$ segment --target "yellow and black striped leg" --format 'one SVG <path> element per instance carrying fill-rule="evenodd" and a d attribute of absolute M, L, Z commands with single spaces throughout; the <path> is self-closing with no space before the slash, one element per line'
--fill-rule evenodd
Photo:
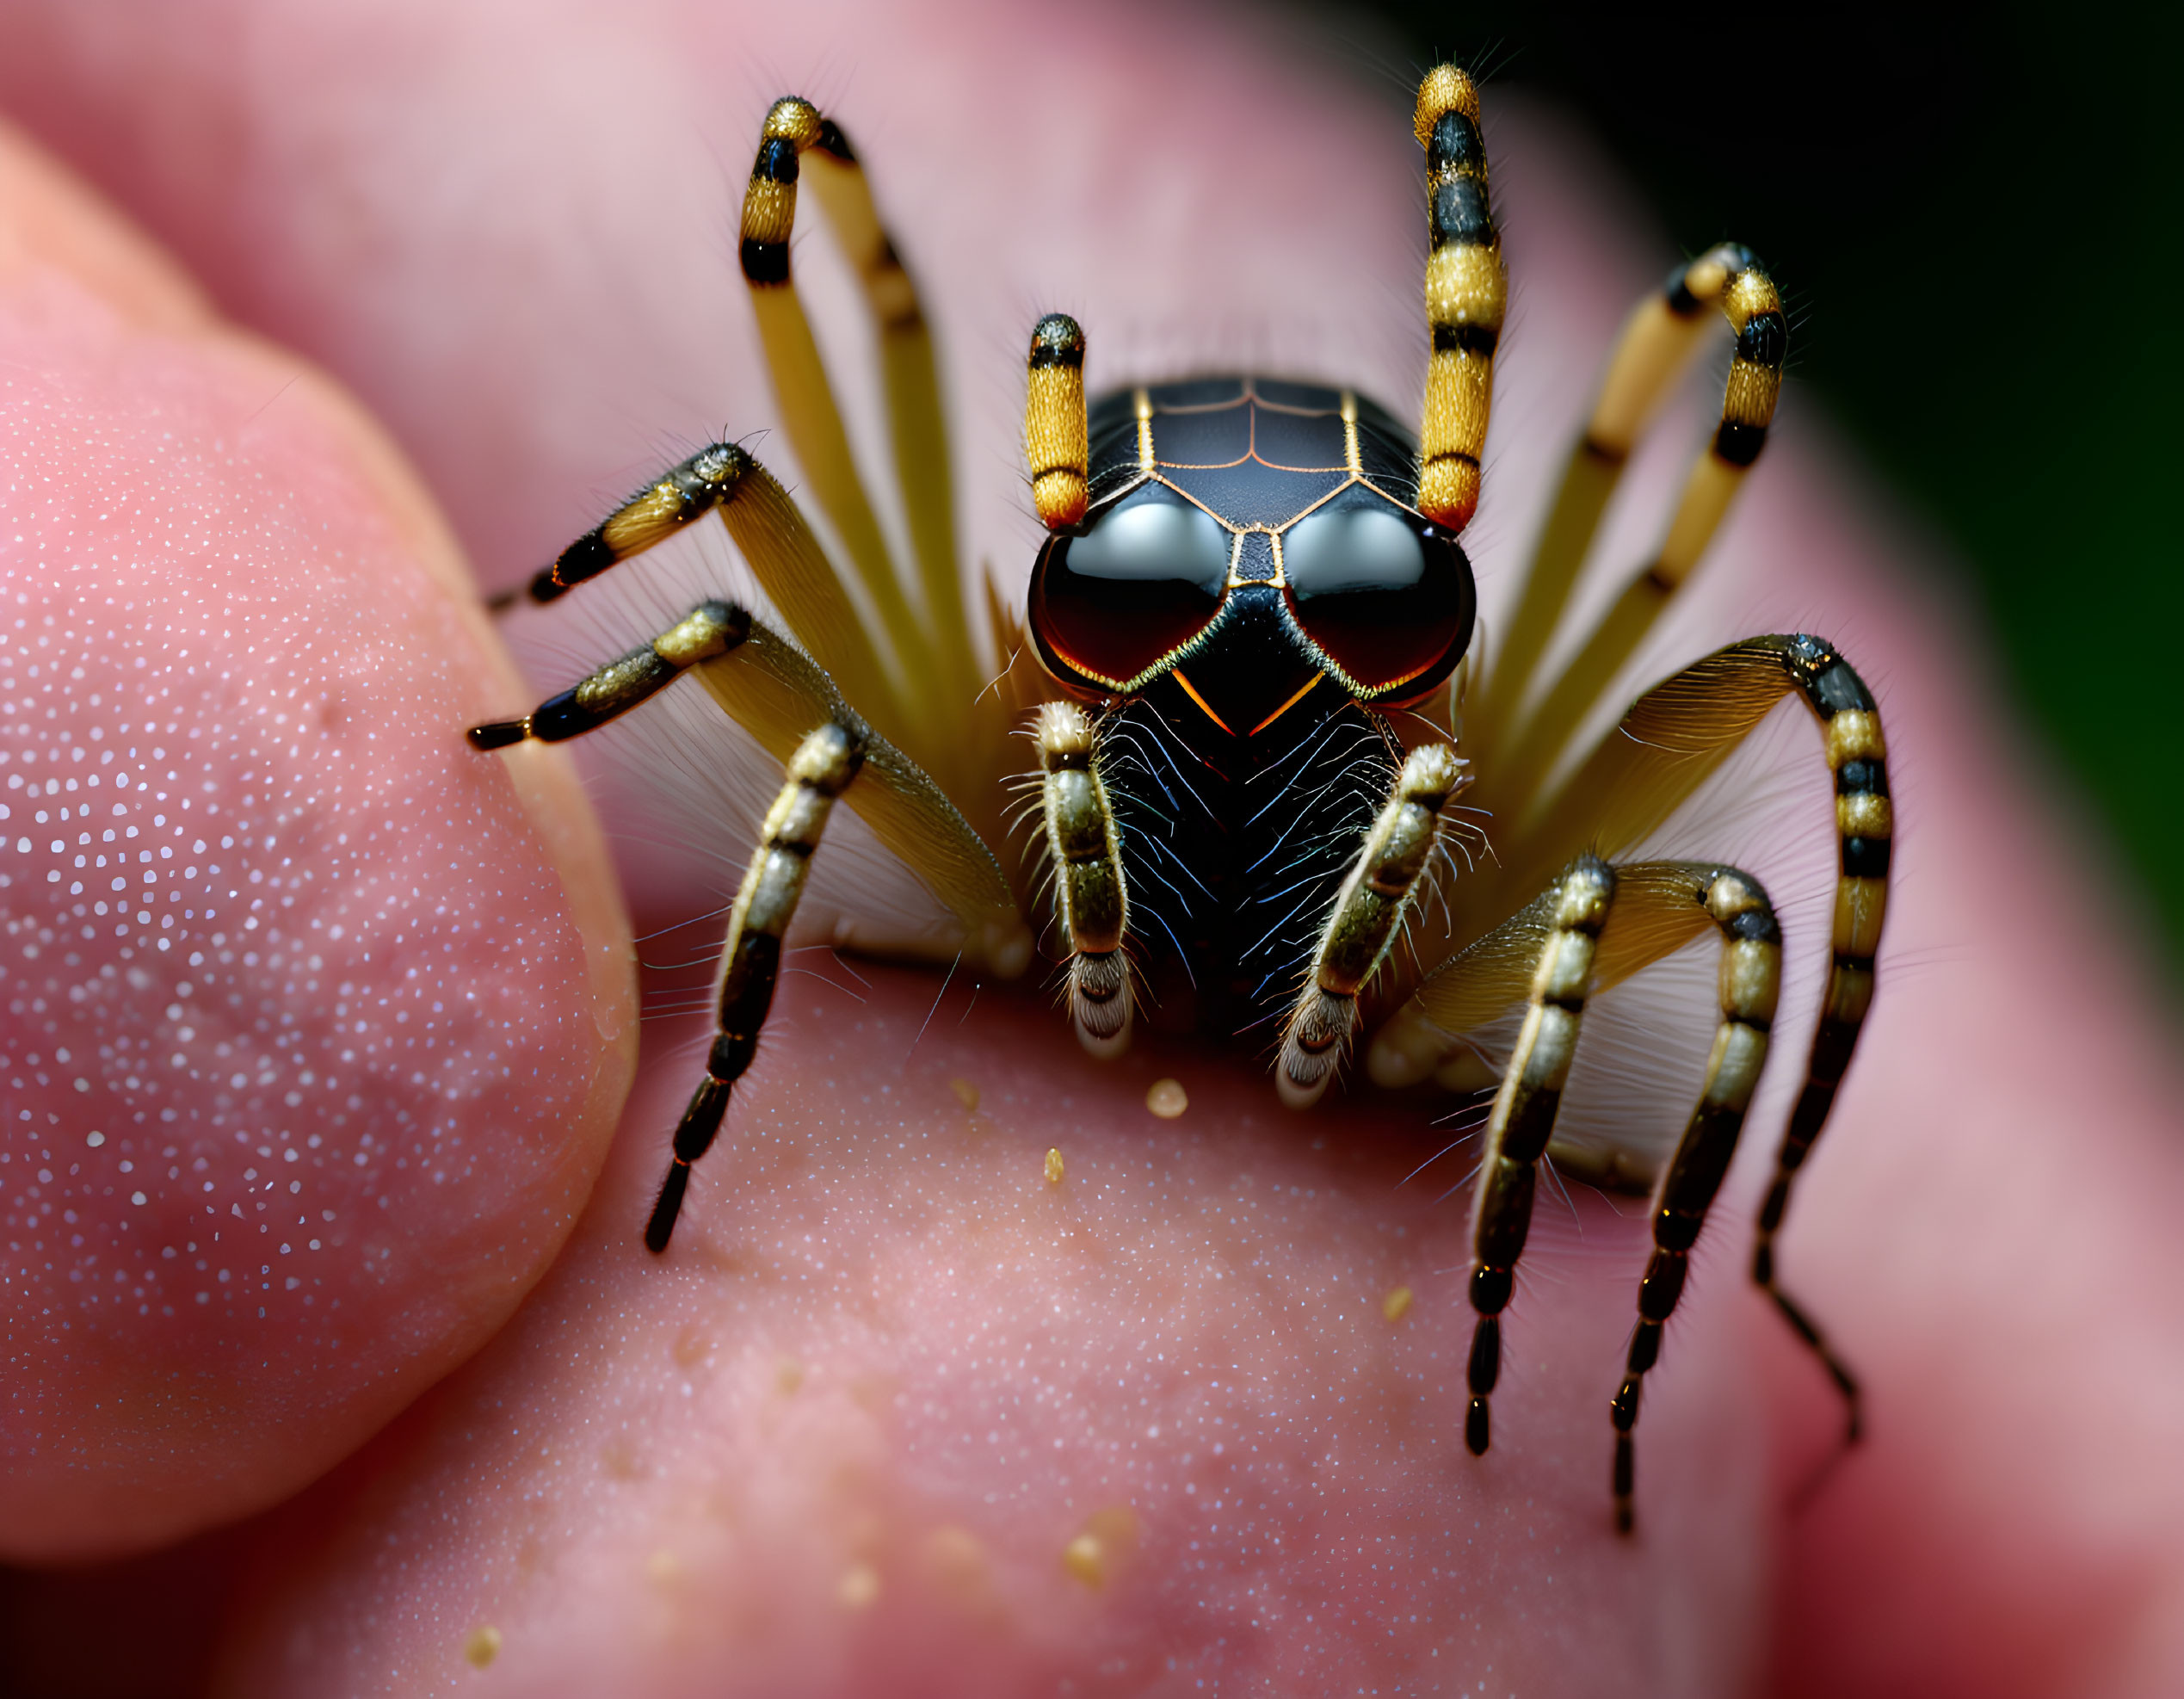
<path fill-rule="evenodd" d="M 1598 689 L 1663 601 L 1692 570 L 1718 526 L 1741 477 L 1759 457 L 1773 415 L 1786 350 L 1786 325 L 1774 285 L 1747 248 L 1724 243 L 1672 272 L 1663 288 L 1632 311 L 1612 355 L 1586 430 L 1571 454 L 1546 525 L 1524 574 L 1521 597 L 1503 631 L 1474 738 L 1483 754 L 1493 753 L 1510 718 L 1524 707 L 1536 666 L 1549 645 L 1610 497 L 1668 392 L 1696 353 L 1709 306 L 1721 308 L 1737 339 L 1731 375 L 1715 438 L 1690 473 L 1676 516 L 1657 558 L 1625 590 L 1565 678 Z M 1550 726 L 1540 722 L 1526 733 L 1534 744 L 1550 738 Z M 1556 686 L 1565 698 L 1585 685 Z"/>
<path fill-rule="evenodd" d="M 693 666 L 730 653 L 749 639 L 753 624 L 749 612 L 733 603 L 714 601 L 701 603 L 681 621 L 651 642 L 605 664 L 573 688 L 546 700 L 521 720 L 488 722 L 470 728 L 466 735 L 472 747 L 483 751 L 502 748 L 528 739 L 555 743 L 583 735 L 639 705 Z"/>
<path fill-rule="evenodd" d="M 1753 638 L 1711 655 L 1646 693 L 1568 780 L 1538 818 L 1521 824 L 1509 840 L 1507 858 L 1513 872 L 1547 862 L 1577 843 L 1628 845 L 1652 832 L 1709 775 L 1785 695 L 1795 691 L 1824 729 L 1827 760 L 1835 780 L 1835 819 L 1839 858 L 1829 971 L 1819 1025 L 1760 1223 L 1753 1273 L 1796 1333 L 1817 1356 L 1846 1401 L 1848 1441 L 1854 1443 L 1861 1430 L 1858 1383 L 1812 1320 L 1777 1284 L 1773 1242 L 1781 1225 L 1794 1177 L 1818 1137 L 1850 1060 L 1875 987 L 1875 960 L 1885 920 L 1894 822 L 1880 718 L 1872 695 L 1851 664 L 1827 641 L 1803 633 Z"/>
<path fill-rule="evenodd" d="M 688 525 L 735 501 L 749 476 L 758 471 L 756 460 L 735 443 L 716 443 L 705 448 L 669 469 L 624 502 L 604 521 L 564 549 L 551 565 L 537 572 L 521 592 L 511 592 L 495 599 L 495 606 L 505 606 L 525 597 L 538 604 L 553 602 L 573 588 L 667 539 Z"/>
<path fill-rule="evenodd" d="M 792 498 L 758 460 L 736 444 L 718 442 L 689 457 L 632 496 L 534 577 L 523 595 L 537 603 L 552 602 L 575 587 L 655 547 L 717 510 L 749 565 L 800 644 L 823 665 L 840 689 L 885 728 L 904 720 L 898 688 L 855 608 Z"/>
<path fill-rule="evenodd" d="M 1463 764 L 1449 745 L 1435 743 L 1410 751 L 1330 912 L 1307 983 L 1286 1025 L 1276 1070 L 1276 1085 L 1284 1103 L 1294 1109 L 1308 1108 L 1323 1094 L 1356 1022 L 1358 997 L 1385 959 L 1437 842 L 1442 808 L 1467 781 Z"/>
<path fill-rule="evenodd" d="M 1492 368 L 1506 302 L 1506 275 L 1489 195 L 1488 163 L 1479 128 L 1480 103 L 1471 77 L 1452 65 L 1430 71 L 1419 86 L 1414 133 L 1427 153 L 1427 195 L 1431 249 L 1426 274 L 1425 302 L 1432 344 L 1420 436 L 1418 508 L 1428 517 L 1455 532 L 1467 525 L 1477 508 L 1491 397 Z"/>
<path fill-rule="evenodd" d="M 1549 771 L 1573 731 L 1700 562 L 1738 490 L 1763 449 L 1780 394 L 1787 347 L 1786 321 L 1774 283 L 1742 248 L 1724 248 L 1673 279 L 1664 318 L 1683 310 L 1695 317 L 1706 299 L 1694 294 L 1687 280 L 1704 267 L 1736 339 L 1720 419 L 1710 444 L 1697 456 L 1667 532 L 1652 559 L 1631 578 L 1587 635 L 1583 645 L 1529 712 L 1496 759 L 1519 777 Z M 1520 681 L 1507 676 L 1496 678 L 1497 689 L 1520 688 Z M 1514 711 L 1517 704 L 1505 699 L 1500 705 Z"/>
<path fill-rule="evenodd" d="M 1027 460 L 1032 476 L 1035 506 L 1048 529 L 1063 529 L 1082 522 L 1089 503 L 1089 441 L 1083 363 L 1086 350 L 1085 335 L 1077 320 L 1063 313 L 1046 314 L 1033 328 L 1027 356 L 1025 434 Z"/>
<path fill-rule="evenodd" d="M 656 1254 L 665 1251 L 682 1203 L 691 1166 L 708 1151 L 722 1123 L 734 1082 L 747 1071 L 773 998 L 782 947 L 832 806 L 859 773 L 866 756 L 863 736 L 847 726 L 829 723 L 807 736 L 788 763 L 786 784 L 768 813 L 759 849 L 741 883 L 731 914 L 724 946 L 717 1030 L 701 1080 L 674 1133 L 673 1154 L 645 1233 L 645 1245 Z"/>
<path fill-rule="evenodd" d="M 1767 1056 L 1780 978 L 1780 934 L 1772 907 L 1757 881 L 1731 868 L 1657 866 L 1621 870 L 1626 899 L 1698 905 L 1721 930 L 1723 943 L 1718 981 L 1720 1016 L 1700 1098 L 1657 1191 L 1652 1221 L 1653 1250 L 1638 1294 L 1638 1320 L 1629 1347 L 1625 1376 L 1610 1405 L 1615 1437 L 1612 1480 L 1617 1531 L 1627 1534 L 1632 1529 L 1633 1437 L 1644 1376 L 1657 1362 L 1663 1331 L 1682 1291 L 1690 1251 L 1733 1157 L 1743 1122 Z"/>
<path fill-rule="evenodd" d="M 1538 1163 L 1550 1140 L 1577 1040 L 1586 997 L 1595 978 L 1596 947 L 1615 899 L 1616 874 L 1604 862 L 1586 856 L 1566 870 L 1545 911 L 1546 928 L 1531 981 L 1528 1007 L 1489 1120 L 1472 1220 L 1473 1259 L 1469 1296 L 1478 1317 L 1468 1362 L 1465 1443 L 1474 1455 L 1484 1455 L 1490 1442 L 1490 1398 L 1498 1381 L 1501 1356 L 1500 1318 L 1511 1296 L 1515 1268 L 1528 1233 Z"/>
<path fill-rule="evenodd" d="M 1845 1444 L 1856 1444 L 1862 1430 L 1859 1383 L 1814 1323 L 1776 1282 L 1774 1247 L 1795 1177 L 1825 1124 L 1870 1005 L 1875 982 L 1875 957 L 1885 917 L 1893 827 L 1882 730 L 1874 702 L 1849 664 L 1832 657 L 1829 664 L 1817 665 L 1807 696 L 1826 718 L 1828 761 L 1835 778 L 1839 873 L 1831 941 L 1831 966 L 1812 1051 L 1759 1220 L 1752 1277 L 1770 1296 L 1788 1324 L 1819 1359 L 1847 1402 Z"/>
<path fill-rule="evenodd" d="M 1047 845 L 1053 863 L 1058 916 L 1070 951 L 1069 1005 L 1076 1032 L 1087 1052 L 1102 1060 L 1120 1056 L 1129 1045 L 1132 1013 L 1130 966 L 1125 948 L 1128 921 L 1128 899 L 1114 819 L 1099 769 L 1096 734 L 1086 714 L 1073 702 L 1043 704 L 1034 729 L 1040 762 L 1040 781 Z"/>

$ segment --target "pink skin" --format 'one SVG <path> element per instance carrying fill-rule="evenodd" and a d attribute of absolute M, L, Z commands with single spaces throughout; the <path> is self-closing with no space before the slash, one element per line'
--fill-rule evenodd
<path fill-rule="evenodd" d="M 955 991 L 921 1038 L 935 980 L 872 968 L 867 1002 L 797 978 L 664 1263 L 635 1241 L 700 1029 L 661 1022 L 604 1179 L 561 1260 L 511 1327 L 326 1481 L 262 1527 L 222 1653 L 236 1691 L 858 1692 L 1385 1688 L 1478 1691 L 2164 1693 L 2178 1684 L 2184 1274 L 2172 1066 L 2147 979 L 2086 892 L 2121 889 L 2023 780 L 2022 744 L 1950 636 L 1958 617 L 1906 589 L 1913 553 L 1835 461 L 1793 389 L 1778 447 L 1646 671 L 1745 632 L 1816 627 L 1843 642 L 1882 697 L 1903 822 L 1883 1000 L 1783 1245 L 1785 1267 L 1866 1376 L 1872 1438 L 1794 1518 L 1785 1501 L 1826 1449 L 1835 1408 L 1814 1370 L 1741 1283 L 1743 1234 L 1809 1010 L 1828 850 L 1816 741 L 1785 739 L 1804 774 L 1755 854 L 1799 942 L 1786 1049 L 1644 1408 L 1638 1542 L 1607 1532 L 1605 1411 L 1641 1257 L 1639 1226 L 1589 1197 L 1537 1228 L 1490 1458 L 1461 1453 L 1463 1209 L 1406 1174 L 1439 1144 L 1426 1103 L 1357 1097 L 1291 1118 L 1250 1063 L 1151 1042 L 1112 1068 L 1087 1062 L 1039 995 Z M 1077 311 L 1092 332 L 1095 383 L 1200 356 L 1348 374 L 1397 404 L 1416 384 L 1415 156 L 1401 114 L 1211 25 L 1027 18 L 700 6 L 387 9 L 330 23 L 319 9 L 211 5 L 154 34 L 77 1 L 0 18 L 0 98 L 178 248 L 231 310 L 326 362 L 392 420 L 493 584 L 511 583 L 676 443 L 770 421 L 726 233 L 750 136 L 769 96 L 800 86 L 851 122 L 937 322 L 962 420 L 960 507 L 973 551 L 1010 569 L 1033 541 L 1010 442 L 1021 330 L 1046 305 Z M 1517 294 L 1475 553 L 1491 622 L 1622 307 L 1659 269 L 1595 162 L 1539 120 L 1490 120 Z M 452 615 L 379 663 L 417 669 L 376 730 L 445 793 L 467 868 L 497 765 L 449 756 L 452 726 L 531 701 Z M 200 1502 L 194 1522 L 247 1512 L 355 1443 L 293 1420 L 256 1437 L 256 1489 Z M 471 1273 L 493 1234 L 434 1211 L 429 1192 L 390 1204 L 416 1269 Z M 521 1137 L 540 1246 L 589 1146 L 536 1114 Z M 618 845 L 662 918 L 719 901 L 719 866 Z M 446 1363 L 505 1315 L 509 1282 L 441 1286 Z M 296 626 L 309 528 L 242 524 Z M 1071 1537 L 1129 1506 L 1102 1589 L 1063 1566 Z M 349 487 L 299 456 L 265 510 Z M 141 361 L 110 363 L 108 415 L 140 417 Z M 1153 1121 L 1143 1093 L 1163 1073 L 1190 1086 L 1184 1119 Z M 1634 510 L 1606 554 L 1632 559 L 1656 522 Z M 568 979 L 526 966 L 530 994 L 579 998 Z M 464 1648 L 489 1623 L 502 1650 L 481 1676 Z M 275 1378 L 304 1380 L 293 1331 Z M 207 398 L 238 387 L 207 357 Z M 235 714 L 205 686 L 201 722 Z"/>
<path fill-rule="evenodd" d="M 78 1557 L 155 1544 L 284 1498 L 351 1450 L 482 1343 L 545 1270 L 589 1192 L 633 1063 L 633 1021 L 617 903 L 601 888 L 595 828 L 563 811 L 575 788 L 551 762 L 499 771 L 462 760 L 432 728 L 511 689 L 511 670 L 471 606 L 453 544 L 392 449 L 349 398 L 293 356 L 218 326 L 193 288 L 27 151 L 11 146 L 3 169 L 11 253 L 0 287 L 9 534 L 0 545 L 7 607 L 0 806 L 5 808 L 6 1115 L 0 1134 L 9 1373 L 0 1429 L 7 1474 L 0 1550 L 20 1558 Z"/>

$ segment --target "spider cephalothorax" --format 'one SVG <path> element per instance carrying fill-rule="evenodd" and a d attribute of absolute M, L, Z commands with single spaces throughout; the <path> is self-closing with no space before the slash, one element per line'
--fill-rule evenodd
<path fill-rule="evenodd" d="M 1490 664 L 1473 657 L 1474 581 L 1459 537 L 1475 511 L 1506 284 L 1471 82 L 1442 65 L 1420 86 L 1415 133 L 1427 156 L 1428 362 L 1417 443 L 1380 408 L 1342 388 L 1231 375 L 1117 389 L 1087 408 L 1084 331 L 1061 314 L 1039 321 L 1028 352 L 1025 437 L 1034 504 L 1047 530 L 1022 622 L 983 584 L 967 619 L 931 345 L 916 300 L 841 129 L 799 99 L 768 112 L 743 209 L 741 257 L 792 443 L 861 593 L 855 596 L 781 487 L 739 446 L 709 446 L 631 498 L 532 583 L 543 602 L 718 510 L 773 608 L 766 618 L 722 598 L 520 719 L 472 728 L 477 748 L 576 737 L 635 707 L 688 670 L 787 769 L 730 917 L 707 1070 L 682 1120 L 646 1242 L 665 1251 L 688 1184 L 755 1053 L 810 861 L 840 800 L 923 880 L 956 922 L 941 955 L 1007 979 L 1028 965 L 1035 893 L 996 860 L 1017 732 L 1029 720 L 1039 764 L 1030 778 L 1076 1030 L 1095 1056 L 1123 1049 L 1137 1010 L 1269 1048 L 1280 1096 L 1299 1108 L 1322 1097 L 1360 1027 L 1376 1083 L 1497 1084 L 1473 1204 L 1467 1446 L 1486 1451 L 1507 1307 L 1543 1158 L 1652 1195 L 1652 1249 L 1613 1416 L 1617 1522 L 1629 1528 L 1638 1399 L 1768 1054 L 1782 943 L 1765 891 L 1745 872 L 1717 863 L 1626 860 L 1786 695 L 1798 696 L 1823 726 L 1840 855 L 1830 968 L 1818 1029 L 1760 1220 L 1752 1273 L 1858 1411 L 1855 1382 L 1776 1282 L 1772 1247 L 1794 1176 L 1823 1124 L 1871 999 L 1893 829 L 1880 720 L 1863 683 L 1829 644 L 1804 633 L 1747 638 L 1657 683 L 1595 744 L 1572 747 L 1587 712 L 1697 564 L 1767 439 L 1787 339 L 1775 287 L 1746 250 L 1725 244 L 1680 268 L 1627 324 Z M 1588 998 L 1712 931 L 1719 938 L 1718 1023 L 1696 1105 L 1673 1146 L 1638 1128 L 1603 1146 L 1556 1129 Z M 1553 677 L 1540 671 L 1602 510 L 1711 308 L 1727 318 L 1736 342 L 1718 429 L 1695 462 L 1662 544 Z M 805 162 L 865 287 L 879 333 L 911 570 L 890 557 L 802 312 L 787 247 Z M 1417 899 L 1464 790 L 1495 819 L 1495 856 L 1447 881 L 1430 917 Z M 1463 1039 L 1516 1006 L 1523 1022 L 1486 1078 Z"/>
<path fill-rule="evenodd" d="M 1403 759 L 1403 744 L 1384 714 L 1439 690 L 1465 654 L 1476 611 L 1471 567 L 1456 540 L 1406 504 L 1416 486 L 1416 447 L 1383 410 L 1349 393 L 1262 380 L 1224 378 L 1120 391 L 1090 409 L 1088 512 L 1042 549 L 1030 583 L 1027 625 L 1042 663 L 1064 689 L 1110 707 L 1098 722 L 1120 862 L 1136 914 L 1132 962 L 1162 1024 L 1244 1035 L 1285 1013 L 1320 924 Z"/>

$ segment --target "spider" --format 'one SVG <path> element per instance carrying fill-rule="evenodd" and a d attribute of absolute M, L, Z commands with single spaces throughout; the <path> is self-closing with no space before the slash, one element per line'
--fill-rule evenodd
<path fill-rule="evenodd" d="M 1873 698 L 1834 646 L 1808 634 L 1761 635 L 1722 648 L 1648 689 L 1592 748 L 1570 749 L 1586 713 L 1700 560 L 1764 444 L 1780 392 L 1787 331 L 1777 287 L 1747 250 L 1723 244 L 1682 266 L 1627 320 L 1490 669 L 1476 635 L 1474 581 L 1459 536 L 1476 510 L 1506 281 L 1473 82 L 1445 65 L 1421 82 L 1414 130 L 1427 156 L 1428 367 L 1419 439 L 1354 392 L 1237 373 L 1121 388 L 1087 403 L 1083 327 L 1051 313 L 1030 334 L 1024 433 L 1033 500 L 1046 529 L 1022 619 L 979 584 L 1000 676 L 982 681 L 947 504 L 948 465 L 930 335 L 848 140 L 806 100 L 782 98 L 767 115 L 742 212 L 740 256 L 790 439 L 849 569 L 841 574 L 793 500 L 745 448 L 712 444 L 639 491 L 530 581 L 528 598 L 546 603 L 717 511 L 774 608 L 778 625 L 719 598 L 517 720 L 471 728 L 475 749 L 575 738 L 632 710 L 688 671 L 787 769 L 729 916 L 707 1066 L 681 1120 L 645 1240 L 661 1254 L 768 1016 L 787 935 L 834 804 L 843 800 L 951 911 L 955 931 L 938 956 L 1011 979 L 1030 964 L 1035 891 L 999 863 L 1011 779 L 1026 787 L 1050 874 L 1070 1020 L 1094 1057 L 1120 1054 L 1138 1017 L 1268 1047 L 1281 1099 L 1302 1110 L 1321 1097 L 1361 1027 L 1373 1082 L 1494 1091 L 1473 1204 L 1466 1447 L 1488 1451 L 1502 1328 L 1543 1158 L 1651 1197 L 1652 1246 L 1612 1417 L 1614 1523 L 1630 1532 L 1639 1399 L 1767 1056 L 1780 985 L 1781 932 L 1761 883 L 1728 864 L 1616 859 L 1669 816 L 1789 694 L 1819 720 L 1835 786 L 1839 861 L 1829 971 L 1817 1030 L 1758 1223 L 1751 1275 L 1841 1391 L 1849 1444 L 1860 1426 L 1858 1383 L 1776 1276 L 1772 1247 L 1796 1176 L 1824 1124 L 1872 997 L 1892 836 L 1885 744 Z M 1677 952 L 1712 927 L 1719 934 L 1718 1023 L 1697 1103 L 1667 1160 L 1556 1137 L 1557 1115 L 1590 996 Z M 1694 353 L 1711 306 L 1736 338 L 1719 426 L 1692 468 L 1665 539 L 1554 677 L 1542 666 L 1603 510 L 1658 404 Z M 789 243 L 805 164 L 877 320 L 898 486 L 916 570 L 898 573 L 865 490 L 791 273 Z M 1437 916 L 1420 894 L 1460 835 L 1459 794 L 1495 821 L 1494 855 L 1441 883 Z M 1523 1022 L 1497 1078 L 1462 1037 L 1521 1004 Z M 1028 719 L 1037 769 L 1018 779 L 1013 738 Z"/>

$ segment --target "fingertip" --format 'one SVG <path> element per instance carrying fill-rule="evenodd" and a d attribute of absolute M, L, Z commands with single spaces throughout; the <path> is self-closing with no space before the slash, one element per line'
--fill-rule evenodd
<path fill-rule="evenodd" d="M 42 1560 L 134 1550 L 267 1505 L 324 1471 L 487 1338 L 543 1271 L 588 1196 L 632 1070 L 635 1027 L 626 930 L 596 825 L 555 753 L 490 760 L 465 748 L 461 727 L 522 689 L 423 488 L 355 402 L 296 357 L 219 324 L 172 263 L 48 162 L 0 132 L 0 364 L 9 374 L 0 473 L 14 493 L 0 546 L 0 963 L 9 994 L 0 1034 L 10 1112 L 0 1133 L 0 1202 L 11 1364 L 0 1407 L 0 1553 Z"/>

